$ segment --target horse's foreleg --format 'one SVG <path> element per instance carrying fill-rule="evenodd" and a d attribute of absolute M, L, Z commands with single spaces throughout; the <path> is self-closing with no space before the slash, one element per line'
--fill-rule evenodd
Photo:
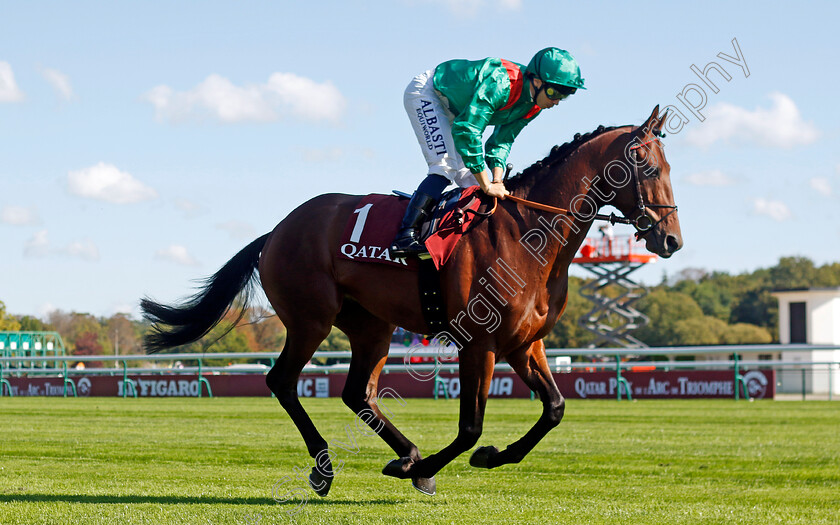
<path fill-rule="evenodd" d="M 459 371 L 461 387 L 459 427 L 458 433 L 454 441 L 437 453 L 418 461 L 414 461 L 406 457 L 390 462 L 383 471 L 384 474 L 404 479 L 411 477 L 431 477 L 462 453 L 472 448 L 477 442 L 482 432 L 485 408 L 495 363 L 495 356 L 491 351 L 472 352 L 478 355 L 471 355 L 465 350 L 460 353 Z"/>
<path fill-rule="evenodd" d="M 484 468 L 493 468 L 504 464 L 520 462 L 550 430 L 559 425 L 564 413 L 565 402 L 551 374 L 545 354 L 545 348 L 541 340 L 526 348 L 514 352 L 506 358 L 514 370 L 533 391 L 539 394 L 543 404 L 543 412 L 534 426 L 520 439 L 501 451 L 492 446 L 482 447 L 476 450 L 469 461 L 472 466 Z"/>
<path fill-rule="evenodd" d="M 398 392 L 388 389 L 379 394 L 377 385 L 380 373 L 386 361 L 390 345 L 390 339 L 395 327 L 377 318 L 352 301 L 346 300 L 335 324 L 346 333 L 351 344 L 352 356 L 347 378 L 342 394 L 343 402 L 401 457 L 409 457 L 413 462 L 421 459 L 419 449 L 397 429 L 383 412 L 394 415 L 394 410 L 400 403 L 405 404 Z M 418 490 L 427 494 L 435 494 L 435 478 L 414 478 L 413 483 Z"/>

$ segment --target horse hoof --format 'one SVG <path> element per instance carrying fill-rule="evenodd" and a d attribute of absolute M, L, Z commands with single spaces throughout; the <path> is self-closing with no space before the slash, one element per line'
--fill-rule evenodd
<path fill-rule="evenodd" d="M 405 457 L 397 459 L 391 461 L 383 468 L 382 473 L 387 476 L 391 476 L 400 479 L 406 479 L 410 477 L 408 472 L 414 462 L 410 457 Z"/>
<path fill-rule="evenodd" d="M 498 447 L 493 446 L 487 446 L 483 447 L 479 447 L 472 455 L 469 461 L 469 464 L 474 467 L 481 468 L 492 468 L 491 459 L 499 453 Z"/>
<path fill-rule="evenodd" d="M 324 497 L 329 493 L 334 476 L 326 476 L 314 466 L 309 476 L 309 483 L 311 487 L 319 496 Z"/>
<path fill-rule="evenodd" d="M 432 496 L 436 494 L 436 486 L 435 477 L 429 478 L 412 478 L 412 483 L 413 487 L 422 493 L 427 495 Z"/>

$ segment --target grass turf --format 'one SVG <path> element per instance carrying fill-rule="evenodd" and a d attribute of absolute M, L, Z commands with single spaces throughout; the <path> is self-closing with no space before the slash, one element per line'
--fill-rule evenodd
<path fill-rule="evenodd" d="M 488 471 L 468 466 L 468 452 L 437 474 L 437 496 L 423 496 L 404 481 L 382 476 L 379 470 L 396 455 L 377 437 L 363 435 L 355 427 L 354 416 L 337 399 L 306 399 L 302 401 L 328 442 L 357 442 L 358 452 L 334 448 L 343 465 L 327 498 L 319 498 L 296 477 L 295 470 L 308 472 L 313 464 L 296 429 L 274 399 L 266 398 L 220 398 L 216 399 L 14 398 L 0 398 L 0 524 L 151 523 L 366 523 L 840 523 L 840 404 L 824 402 L 642 401 L 568 401 L 565 419 L 522 463 Z M 458 402 L 409 399 L 404 407 L 392 400 L 393 421 L 428 455 L 449 443 L 456 433 Z M 539 402 L 491 399 L 480 444 L 502 447 L 522 436 L 540 414 Z M 294 496 L 282 505 L 272 500 L 272 489 L 278 482 Z"/>

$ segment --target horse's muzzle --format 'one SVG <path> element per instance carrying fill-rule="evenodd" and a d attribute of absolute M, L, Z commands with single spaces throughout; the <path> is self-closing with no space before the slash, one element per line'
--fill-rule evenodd
<path fill-rule="evenodd" d="M 663 258 L 668 258 L 683 247 L 683 242 L 681 236 L 672 234 L 666 234 L 663 240 L 661 250 L 657 251 L 658 255 Z"/>

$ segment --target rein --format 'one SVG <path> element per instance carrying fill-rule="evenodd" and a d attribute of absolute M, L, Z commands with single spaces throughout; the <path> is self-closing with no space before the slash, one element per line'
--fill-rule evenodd
<path fill-rule="evenodd" d="M 519 203 L 527 207 L 543 211 L 559 214 L 571 214 L 569 210 L 544 204 L 539 203 L 511 195 L 508 195 L 504 198 Z M 610 215 L 598 214 L 593 215 L 593 219 L 609 221 L 612 224 L 620 223 L 625 224 L 635 224 L 632 220 L 611 213 Z"/>
<path fill-rule="evenodd" d="M 638 164 L 636 160 L 636 150 L 648 144 L 660 141 L 659 136 L 630 148 L 633 155 L 633 165 L 634 189 L 637 201 L 637 208 L 641 214 L 635 219 L 631 219 L 611 213 L 609 215 L 595 214 L 592 219 L 607 221 L 614 226 L 616 223 L 632 225 L 637 230 L 635 236 L 638 241 L 648 234 L 658 225 L 678 209 L 677 205 L 649 204 L 645 203 L 642 195 L 641 182 L 638 172 Z M 557 214 L 572 214 L 569 210 L 532 201 L 511 195 L 507 195 L 506 198 L 530 208 Z M 647 208 L 654 208 L 659 209 L 668 208 L 672 210 L 654 222 L 652 217 L 647 212 Z M 491 215 L 496 208 L 496 200 L 494 197 L 494 207 L 487 215 Z M 508 174 L 512 166 L 508 165 Z"/>

